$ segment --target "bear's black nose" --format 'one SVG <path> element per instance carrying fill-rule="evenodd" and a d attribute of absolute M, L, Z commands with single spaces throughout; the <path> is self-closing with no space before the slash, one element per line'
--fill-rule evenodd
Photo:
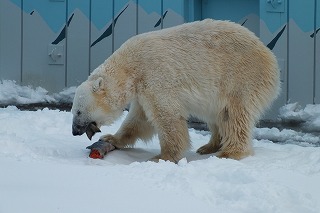
<path fill-rule="evenodd" d="M 83 126 L 73 123 L 72 128 L 72 133 L 74 136 L 81 135 L 84 133 L 85 133 L 87 126 Z"/>

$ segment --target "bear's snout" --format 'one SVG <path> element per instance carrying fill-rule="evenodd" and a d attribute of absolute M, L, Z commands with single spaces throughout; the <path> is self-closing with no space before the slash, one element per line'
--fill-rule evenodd
<path fill-rule="evenodd" d="M 87 125 L 83 126 L 73 122 L 72 127 L 72 133 L 74 136 L 81 135 L 85 133 L 87 128 Z"/>

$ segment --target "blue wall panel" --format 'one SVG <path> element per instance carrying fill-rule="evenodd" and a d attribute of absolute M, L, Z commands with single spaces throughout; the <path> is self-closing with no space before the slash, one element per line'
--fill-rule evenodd
<path fill-rule="evenodd" d="M 66 66 L 66 85 L 67 87 L 79 85 L 82 82 L 87 79 L 90 70 L 89 66 L 90 56 L 89 58 L 90 36 L 90 1 L 80 0 L 68 0 L 67 11 L 68 16 L 67 27 L 67 34 L 66 51 L 67 55 Z"/>
<path fill-rule="evenodd" d="M 138 29 L 137 28 L 137 1 L 135 0 L 127 1 L 129 0 L 116 0 L 114 3 L 114 23 L 115 21 L 114 28 L 114 50 L 118 49 L 126 40 L 133 36 L 137 34 Z"/>
<path fill-rule="evenodd" d="M 184 16 L 185 18 L 185 4 L 184 6 L 185 1 L 183 0 L 173 0 L 175 1 L 169 0 L 163 0 L 163 15 L 162 13 L 163 18 L 163 22 L 162 27 L 165 28 L 171 27 L 174 26 L 181 24 L 183 24 L 185 21 Z"/>
<path fill-rule="evenodd" d="M 152 0 L 154 1 L 146 0 L 138 0 L 138 34 L 150 31 L 157 30 L 161 29 L 161 21 L 162 21 L 161 17 L 162 13 L 161 8 L 161 0 Z"/>
<path fill-rule="evenodd" d="M 20 83 L 21 79 L 21 52 L 22 48 L 21 33 L 22 22 L 21 21 L 22 17 L 21 6 L 21 0 L 17 1 L 14 3 L 7 0 L 1 0 L 0 3 L 0 80 L 5 79 L 15 80 L 16 82 Z"/>
<path fill-rule="evenodd" d="M 273 52 L 276 56 L 278 60 L 280 70 L 281 86 L 281 90 L 280 95 L 273 105 L 273 108 L 267 113 L 266 117 L 273 117 L 279 114 L 278 110 L 281 106 L 285 105 L 288 99 L 287 90 L 288 79 L 287 76 L 287 68 L 288 56 L 287 51 L 288 47 L 287 43 L 288 35 L 287 19 L 288 15 L 286 7 L 287 5 L 287 1 L 282 1 L 282 5 L 277 5 L 280 7 L 283 6 L 283 10 L 279 10 L 279 7 L 274 8 L 268 3 L 264 2 L 260 4 L 260 38 L 264 44 L 268 46 Z"/>
<path fill-rule="evenodd" d="M 304 1 L 289 1 L 289 18 L 288 22 L 289 26 L 289 35 L 288 58 L 289 62 L 288 73 L 288 99 L 292 102 L 298 102 L 301 104 L 313 103 L 314 93 L 314 83 L 313 79 L 314 75 L 314 38 L 310 37 L 314 30 L 314 12 L 315 0 L 306 0 Z"/>
<path fill-rule="evenodd" d="M 236 0 L 202 0 L 202 19 L 209 18 L 224 20 L 229 20 L 237 23 L 242 24 L 248 28 L 252 31 L 257 35 L 259 35 L 259 0 L 240 0 L 242 1 Z"/>
<path fill-rule="evenodd" d="M 109 0 L 110 1 L 102 0 L 91 0 L 91 10 L 90 45 L 90 71 L 92 71 L 99 65 L 104 62 L 104 60 L 112 54 L 113 50 L 113 23 L 112 25 L 113 17 L 113 1 Z"/>

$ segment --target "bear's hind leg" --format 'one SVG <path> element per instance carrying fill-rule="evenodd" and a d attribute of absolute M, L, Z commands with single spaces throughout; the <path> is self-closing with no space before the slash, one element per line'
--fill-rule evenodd
<path fill-rule="evenodd" d="M 150 140 L 153 136 L 155 132 L 153 127 L 150 122 L 148 122 L 144 112 L 142 108 L 139 103 L 133 102 L 130 107 L 129 113 L 126 118 L 117 132 L 113 135 L 108 134 L 101 137 L 100 140 L 111 143 L 113 145 L 118 148 L 131 147 L 136 143 L 137 139 L 140 139 L 146 141 Z"/>
<path fill-rule="evenodd" d="M 220 150 L 217 153 L 217 157 L 226 158 L 230 158 L 234 159 L 239 160 L 253 154 L 253 151 L 251 141 L 252 135 L 252 131 L 254 124 L 254 119 L 253 115 L 249 113 L 238 98 L 234 97 L 230 105 L 228 105 L 220 112 L 218 122 L 219 132 L 222 137 L 221 146 Z"/>
<path fill-rule="evenodd" d="M 211 132 L 211 137 L 209 143 L 201 147 L 197 150 L 197 153 L 201 154 L 201 155 L 214 153 L 218 151 L 220 149 L 221 145 L 221 135 L 220 137 L 218 126 L 214 124 L 215 125 L 209 125 L 209 128 Z"/>

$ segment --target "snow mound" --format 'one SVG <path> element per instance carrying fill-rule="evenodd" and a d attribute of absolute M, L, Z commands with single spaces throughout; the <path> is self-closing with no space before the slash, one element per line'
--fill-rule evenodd
<path fill-rule="evenodd" d="M 7 80 L 0 80 L 0 105 L 17 105 L 21 104 L 44 103 L 72 103 L 76 87 L 71 87 L 64 90 L 60 92 L 49 95 L 48 91 L 41 87 L 34 88 L 30 86 L 22 86 L 18 85 L 15 81 Z"/>
<path fill-rule="evenodd" d="M 319 136 L 309 133 L 298 132 L 294 130 L 288 129 L 279 130 L 278 128 L 255 128 L 254 133 L 254 138 L 259 139 L 257 140 L 265 139 L 270 140 L 274 142 L 278 142 L 282 143 L 293 144 L 304 146 L 320 146 L 320 140 Z"/>
<path fill-rule="evenodd" d="M 69 87 L 58 93 L 55 93 L 51 96 L 54 98 L 55 102 L 60 103 L 72 103 L 74 98 L 76 87 Z"/>
<path fill-rule="evenodd" d="M 297 103 L 291 103 L 293 104 L 288 104 L 280 108 L 279 112 L 280 112 L 279 116 L 283 121 L 288 122 L 298 122 L 303 123 L 304 127 L 305 127 L 310 131 L 319 131 L 320 133 L 320 104 L 316 105 L 309 104 L 304 108 L 303 108 Z"/>
<path fill-rule="evenodd" d="M 29 86 L 18 86 L 15 81 L 5 80 L 1 81 L 0 82 L 0 98 L 1 104 L 7 105 L 8 104 L 27 104 L 41 102 L 50 102 L 54 101 L 54 99 L 48 95 L 48 91 L 40 87 L 38 87 L 34 89 Z"/>

